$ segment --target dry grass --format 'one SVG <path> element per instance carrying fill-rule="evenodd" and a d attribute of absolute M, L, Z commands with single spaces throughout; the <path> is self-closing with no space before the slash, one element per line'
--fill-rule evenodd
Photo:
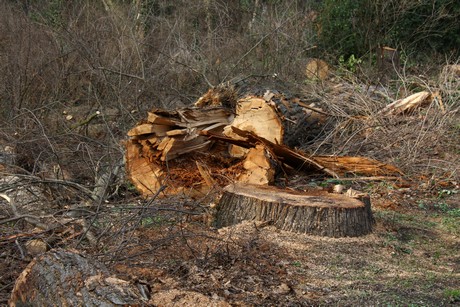
<path fill-rule="evenodd" d="M 327 81 L 320 84 L 307 85 L 304 91 L 310 95 L 315 93 L 320 105 L 332 114 L 325 132 L 312 144 L 307 144 L 304 148 L 311 152 L 322 154 L 343 155 L 362 155 L 395 165 L 401 168 L 408 176 L 424 176 L 433 179 L 444 179 L 458 182 L 460 178 L 457 162 L 459 129 L 458 128 L 459 116 L 458 91 L 452 91 L 453 84 L 458 84 L 458 80 L 446 76 L 445 72 L 440 74 L 439 80 L 433 81 L 434 85 L 417 83 L 421 85 L 411 92 L 405 92 L 405 96 L 401 97 L 399 93 L 390 86 L 366 84 L 352 76 L 335 76 L 331 81 Z M 435 101 L 427 107 L 408 114 L 387 116 L 379 113 L 388 103 L 422 90 L 427 90 L 431 92 L 440 92 L 442 96 L 442 107 Z M 397 80 L 398 84 L 411 84 L 414 78 Z"/>
<path fill-rule="evenodd" d="M 301 68 L 313 50 L 310 39 L 316 31 L 305 7 L 286 3 L 266 8 L 255 20 L 249 33 L 246 28 L 253 15 L 250 9 L 243 11 L 232 1 L 214 1 L 205 11 L 200 3 L 160 1 L 157 10 L 144 17 L 145 31 L 140 31 L 134 7 L 124 2 L 112 10 L 86 2 L 82 5 L 66 4 L 60 26 L 50 24 L 38 7 L 32 6 L 28 16 L 12 2 L 0 2 L 0 60 L 3 73 L 0 78 L 0 149 L 7 145 L 15 148 L 6 168 L 1 168 L 0 193 L 21 194 L 19 213 L 44 217 L 43 223 L 61 221 L 78 211 L 89 221 L 98 243 L 92 246 L 78 214 L 69 227 L 38 231 L 23 218 L 7 221 L 15 215 L 7 201 L 0 199 L 1 214 L 0 233 L 0 304 L 6 304 L 15 279 L 30 260 L 23 246 L 32 238 L 47 241 L 48 248 L 69 247 L 81 249 L 109 264 L 121 277 L 146 280 L 154 290 L 178 289 L 195 290 L 207 296 L 217 295 L 236 305 L 351 305 L 446 305 L 458 303 L 460 253 L 459 181 L 460 132 L 458 76 L 447 69 L 429 75 L 407 69 L 389 84 L 375 85 L 374 79 L 362 74 L 351 74 L 338 67 L 334 78 L 321 82 L 305 82 Z M 198 216 L 208 209 L 189 199 L 169 199 L 163 202 L 140 200 L 120 172 L 114 173 L 123 159 L 123 140 L 127 130 L 152 107 L 174 108 L 192 103 L 210 87 L 240 75 L 273 75 L 304 89 L 305 94 L 332 115 L 322 135 L 302 148 L 319 154 L 362 155 L 397 165 L 406 173 L 406 183 L 376 182 L 347 182 L 351 186 L 371 193 L 377 224 L 374 234 L 360 238 L 329 239 L 289 233 L 248 223 L 221 230 L 210 229 Z M 445 108 L 444 113 L 435 105 L 408 115 L 382 117 L 378 112 L 391 101 L 419 90 L 440 91 Z M 104 190 L 103 197 L 96 201 L 90 197 L 97 185 Z"/>

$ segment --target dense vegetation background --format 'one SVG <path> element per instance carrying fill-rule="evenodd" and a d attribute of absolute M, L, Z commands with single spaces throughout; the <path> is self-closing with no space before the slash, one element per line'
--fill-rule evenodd
<path fill-rule="evenodd" d="M 1 0 L 0 5 L 0 56 L 1 60 L 0 101 L 1 138 L 17 146 L 21 166 L 31 172 L 38 172 L 41 164 L 60 163 L 64 156 L 71 156 L 91 165 L 78 171 L 82 174 L 94 172 L 94 164 L 101 158 L 121 154 L 114 147 L 127 129 L 153 106 L 170 108 L 189 104 L 209 87 L 242 75 L 277 75 L 280 79 L 299 84 L 305 82 L 303 66 L 309 57 L 318 57 L 358 73 L 369 82 L 379 84 L 379 79 L 375 78 L 376 48 L 386 45 L 400 49 L 405 68 L 436 74 L 440 68 L 432 65 L 455 61 L 459 53 L 460 33 L 460 3 L 454 0 L 406 1 L 335 0 L 313 1 L 249 0 L 218 1 L 214 0 L 178 1 L 154 0 L 77 0 L 73 1 L 55 0 Z M 73 109 L 83 118 L 97 111 L 102 113 L 102 125 L 111 116 L 117 117 L 116 124 L 105 125 L 106 131 L 83 131 L 62 114 Z M 58 144 L 62 149 L 58 152 L 54 149 Z"/>
<path fill-rule="evenodd" d="M 357 305 L 423 305 L 456 304 L 460 299 L 458 276 L 460 271 L 459 246 L 460 222 L 459 181 L 460 125 L 458 118 L 460 93 L 460 1 L 455 0 L 37 0 L 0 0 L 0 189 L 0 193 L 15 192 L 21 204 L 19 212 L 10 212 L 14 206 L 6 203 L 0 227 L 2 249 L 0 271 L 0 303 L 6 303 L 18 275 L 30 260 L 21 247 L 34 237 L 49 243 L 45 248 L 66 247 L 85 249 L 101 260 L 112 263 L 133 260 L 124 253 L 132 248 L 154 272 L 146 277 L 153 285 L 161 273 L 181 282 L 180 288 L 225 296 L 226 287 L 217 288 L 212 278 L 190 279 L 215 273 L 235 276 L 234 283 L 246 288 L 234 302 L 260 303 L 262 296 L 266 305 L 287 305 L 302 298 L 306 305 L 322 304 Z M 154 107 L 171 109 L 190 105 L 209 88 L 233 79 L 249 76 L 268 79 L 290 91 L 297 91 L 327 111 L 331 119 L 320 137 L 304 145 L 312 153 L 337 155 L 361 155 L 398 166 L 406 175 L 402 182 L 343 182 L 371 195 L 377 222 L 374 234 L 365 238 L 334 240 L 304 236 L 288 236 L 295 247 L 299 237 L 306 244 L 300 248 L 282 248 L 269 238 L 279 234 L 267 229 L 245 232 L 234 241 L 230 235 L 215 240 L 216 232 L 202 223 L 185 230 L 183 208 L 203 213 L 207 208 L 189 200 L 169 202 L 174 207 L 169 216 L 139 207 L 118 210 L 112 205 L 118 202 L 123 208 L 131 200 L 149 207 L 154 200 L 144 204 L 122 173 L 125 134 Z M 34 234 L 30 223 L 22 219 L 30 215 L 61 218 L 72 205 L 85 207 L 91 194 L 100 196 L 88 206 L 96 212 L 86 216 L 102 245 L 88 244 L 80 228 L 56 242 L 48 230 Z M 428 91 L 442 98 L 424 109 L 402 116 L 385 116 L 380 112 L 386 104 L 420 91 Z M 310 58 L 324 59 L 331 69 L 326 80 L 307 80 L 304 67 Z M 378 49 L 383 46 L 397 48 L 400 58 L 399 67 L 391 67 L 392 72 L 382 72 L 378 64 Z M 288 288 L 289 295 L 280 295 L 278 283 L 291 281 L 300 289 Z M 336 181 L 307 182 L 314 186 L 328 187 Z M 288 268 L 294 275 L 280 275 L 279 267 Z M 161 280 L 161 287 L 174 287 Z M 252 273 L 257 283 L 248 281 Z"/>

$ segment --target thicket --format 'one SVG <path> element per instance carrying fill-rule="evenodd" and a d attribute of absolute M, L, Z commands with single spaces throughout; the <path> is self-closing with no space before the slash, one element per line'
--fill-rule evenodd
<path fill-rule="evenodd" d="M 303 66 L 309 57 L 323 57 L 333 64 L 341 58 L 347 60 L 371 55 L 379 44 L 410 50 L 417 50 L 427 55 L 433 52 L 440 54 L 442 59 L 458 56 L 460 4 L 455 0 L 421 1 L 410 0 L 396 1 L 346 0 L 342 1 L 220 0 L 175 1 L 161 0 L 76 0 L 72 1 L 58 0 L 1 0 L 0 5 L 0 63 L 2 73 L 0 83 L 0 138 L 4 144 L 12 144 L 18 152 L 18 164 L 30 173 L 38 173 L 44 165 L 53 163 L 72 168 L 79 174 L 78 180 L 91 180 L 99 168 L 112 166 L 124 153 L 119 141 L 125 137 L 125 132 L 153 106 L 169 108 L 190 104 L 211 86 L 241 75 L 271 76 L 275 73 L 280 79 L 300 84 L 304 82 Z M 94 134 L 85 123 L 84 119 L 94 119 L 100 128 Z M 69 120 L 68 114 L 76 117 L 76 113 L 84 121 Z"/>
<path fill-rule="evenodd" d="M 386 1 L 356 0 L 325 0 L 320 9 L 320 24 L 319 38 L 322 48 L 326 50 L 334 50 L 336 54 L 342 54 L 346 56 L 354 55 L 359 57 L 372 52 L 379 46 L 390 46 L 410 52 L 417 52 L 421 54 L 429 55 L 436 53 L 453 56 L 458 56 L 460 51 L 460 2 L 453 0 L 426 0 L 422 1 L 410 0 L 390 0 Z"/>

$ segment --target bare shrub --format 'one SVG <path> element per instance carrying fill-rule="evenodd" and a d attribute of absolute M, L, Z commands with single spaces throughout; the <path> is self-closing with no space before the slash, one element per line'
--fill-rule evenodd
<path fill-rule="evenodd" d="M 432 85 L 424 82 L 419 77 L 416 84 L 423 86 L 423 90 L 433 92 L 441 90 L 443 102 L 441 106 L 435 102 L 426 109 L 421 109 L 409 114 L 383 116 L 379 111 L 391 101 L 410 95 L 412 91 L 422 90 L 418 87 L 413 89 L 408 85 L 414 83 L 414 77 L 401 78 L 402 87 L 406 87 L 405 96 L 399 98 L 397 90 L 390 91 L 385 87 L 364 84 L 356 78 L 348 76 L 338 84 L 321 96 L 322 103 L 333 115 L 327 128 L 327 133 L 313 144 L 304 148 L 319 154 L 348 155 L 362 155 L 370 157 L 396 165 L 409 175 L 422 174 L 438 177 L 446 176 L 458 179 L 459 175 L 455 165 L 455 134 L 455 123 L 458 119 L 459 113 L 458 104 L 454 98 L 458 91 L 453 92 L 443 91 L 443 83 Z"/>

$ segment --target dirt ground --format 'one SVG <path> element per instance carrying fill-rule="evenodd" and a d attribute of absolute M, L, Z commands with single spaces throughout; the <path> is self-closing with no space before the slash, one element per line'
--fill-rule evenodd
<path fill-rule="evenodd" d="M 407 177 L 399 181 L 343 181 L 342 185 L 370 194 L 375 223 L 372 234 L 355 238 L 328 238 L 282 231 L 269 224 L 250 221 L 217 230 L 209 224 L 209 199 L 193 200 L 175 197 L 151 201 L 141 199 L 126 186 L 120 188 L 119 196 L 93 207 L 85 207 L 83 196 L 75 192 L 67 183 L 33 179 L 26 182 L 19 177 L 9 182 L 0 178 L 3 190 L 13 189 L 23 196 L 29 193 L 41 201 L 19 201 L 16 210 L 27 215 L 17 218 L 8 212 L 0 224 L 0 305 L 6 305 L 17 277 L 33 257 L 26 244 L 34 240 L 42 240 L 47 248 L 74 248 L 106 264 L 116 277 L 144 286 L 150 294 L 150 305 L 163 306 L 452 306 L 460 304 L 460 183 L 458 179 L 460 149 L 459 145 L 460 129 L 458 114 L 456 110 L 456 116 L 447 124 L 434 122 L 425 130 L 421 131 L 432 117 L 427 115 L 423 123 L 416 117 L 402 124 L 403 130 L 390 121 L 385 129 L 377 130 L 373 140 L 363 135 L 364 141 L 355 143 L 372 153 L 377 151 L 388 161 L 404 167 Z M 39 216 L 51 222 L 68 221 L 63 226 L 40 232 L 27 222 L 27 216 Z M 337 182 L 306 177 L 296 181 L 311 188 L 328 189 Z M 97 240 L 93 244 L 87 235 L 81 217 L 88 213 L 86 221 L 91 221 Z M 395 138 L 408 148 L 382 147 Z M 80 215 L 70 215 L 72 203 L 80 207 Z M 1 208 L 9 208 L 9 204 L 0 198 Z M 380 131 L 385 132 L 386 140 L 380 137 Z M 441 131 L 436 127 L 448 127 Z"/>
<path fill-rule="evenodd" d="M 328 238 L 287 232 L 259 222 L 248 222 L 221 229 L 212 228 L 198 218 L 189 217 L 177 211 L 190 211 L 191 202 L 174 199 L 161 201 L 163 210 L 144 214 L 139 226 L 135 230 L 126 232 L 122 240 L 118 234 L 106 240 L 97 251 L 83 244 L 81 248 L 106 263 L 117 277 L 146 285 L 151 293 L 151 303 L 160 306 L 257 306 L 355 306 L 359 305 L 388 306 L 454 306 L 460 302 L 460 204 L 457 186 L 442 190 L 442 195 L 429 193 L 417 189 L 405 188 L 398 189 L 388 183 L 375 186 L 367 184 L 372 197 L 373 210 L 376 223 L 372 234 L 355 238 Z M 30 258 L 20 259 L 16 246 L 3 243 L 2 254 L 2 304 L 6 303 L 15 279 Z"/>
<path fill-rule="evenodd" d="M 329 238 L 286 232 L 261 223 L 249 222 L 221 229 L 211 229 L 200 223 L 190 222 L 167 226 L 165 221 L 158 221 L 139 231 L 136 236 L 139 244 L 124 253 L 128 259 L 115 263 L 113 268 L 119 277 L 142 281 L 151 287 L 153 298 L 159 300 L 168 293 L 175 306 L 186 306 L 191 303 L 179 304 L 182 292 L 167 292 L 172 290 L 193 291 L 207 296 L 209 300 L 201 306 L 212 304 L 217 306 L 224 301 L 233 306 L 349 306 L 365 305 L 392 306 L 446 306 L 458 304 L 460 299 L 460 234 L 458 210 L 460 206 L 458 195 L 451 195 L 445 199 L 451 210 L 435 209 L 431 210 L 411 201 L 402 201 L 408 194 L 400 194 L 401 201 L 392 203 L 398 208 L 388 208 L 388 198 L 373 197 L 376 225 L 372 234 L 357 238 Z"/>

